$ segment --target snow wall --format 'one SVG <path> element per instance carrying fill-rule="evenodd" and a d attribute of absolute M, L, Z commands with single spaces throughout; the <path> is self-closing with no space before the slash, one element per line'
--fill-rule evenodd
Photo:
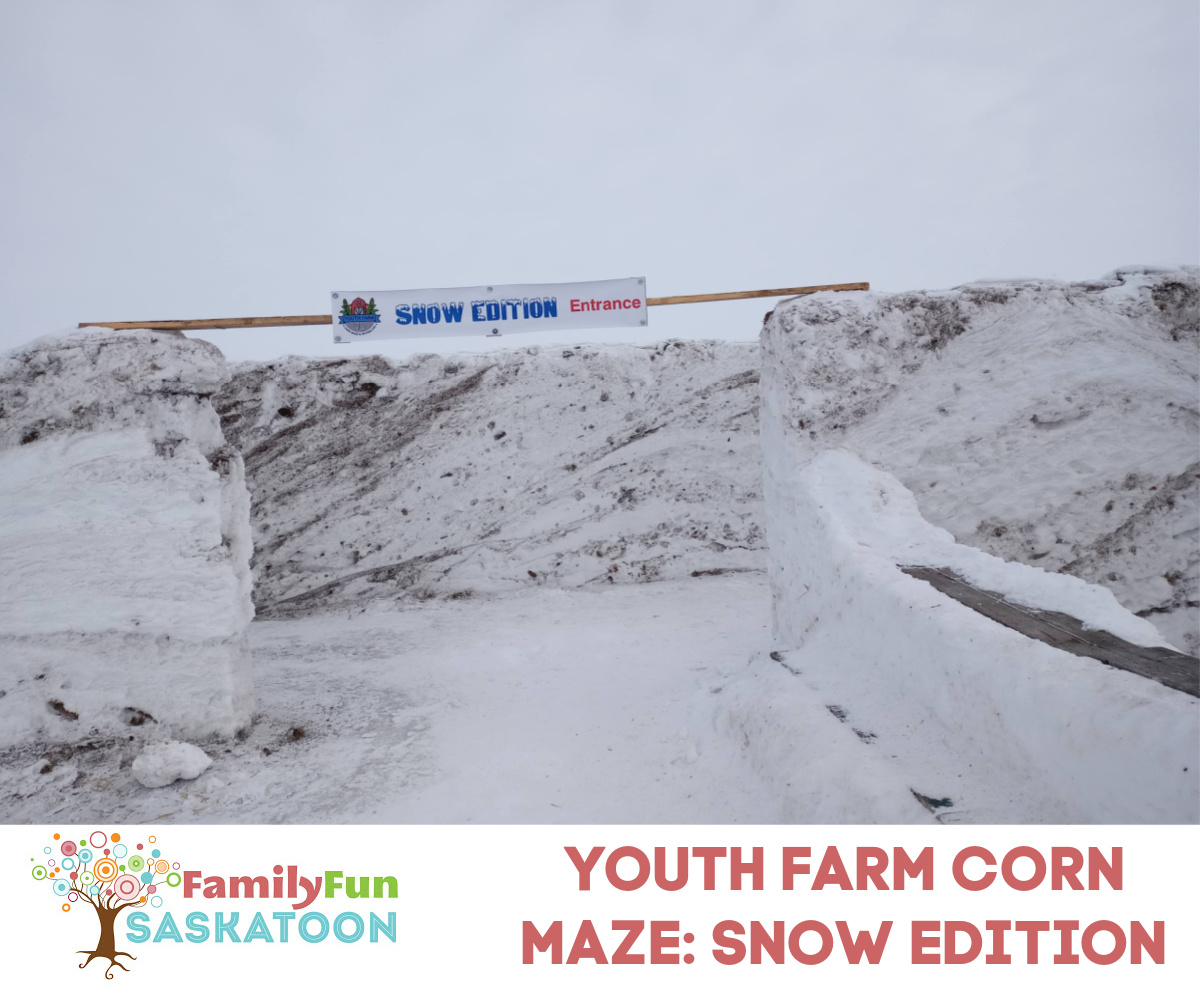
<path fill-rule="evenodd" d="M 962 542 L 1003 558 L 1070 574 L 1111 589 L 1124 607 L 1154 622 L 1171 643 L 1195 656 L 1200 640 L 1200 270 L 1129 268 L 1089 283 L 1034 281 L 980 283 L 945 291 L 902 293 L 823 293 L 781 303 L 763 328 L 763 431 L 768 489 L 785 447 L 801 464 L 823 449 L 845 448 L 894 475 L 915 495 L 923 515 Z"/>
<path fill-rule="evenodd" d="M 829 451 L 794 469 L 769 496 L 768 523 L 787 541 L 776 571 L 800 586 L 795 601 L 778 609 L 785 645 L 799 648 L 786 661 L 804 677 L 817 678 L 832 665 L 855 676 L 838 679 L 837 703 L 855 726 L 873 734 L 879 754 L 889 753 L 888 720 L 902 717 L 940 734 L 930 742 L 944 749 L 942 768 L 917 766 L 910 776 L 914 788 L 933 787 L 944 797 L 990 821 L 1127 822 L 1196 822 L 1200 817 L 1200 705 L 1195 698 L 1141 677 L 1054 648 L 985 617 L 900 570 L 899 566 L 947 567 L 972 584 L 1023 606 L 1061 611 L 1140 646 L 1163 645 L 1156 628 L 1122 608 L 1109 591 L 1069 576 L 1005 561 L 954 541 L 952 535 L 922 519 L 913 495 L 894 478 L 845 451 Z M 986 812 L 1005 798 L 1011 811 Z"/>
<path fill-rule="evenodd" d="M 86 330 L 64 336 L 42 338 L 4 356 L 0 364 L 0 694 L 0 746 L 32 738 L 72 740 L 154 722 L 183 739 L 232 734 L 250 722 L 252 687 L 246 629 L 254 613 L 251 601 L 249 504 L 241 457 L 225 441 L 210 397 L 228 376 L 223 356 L 213 345 L 169 332 Z"/>
<path fill-rule="evenodd" d="M 965 818 L 985 822 L 1196 822 L 1200 815 L 1197 700 L 1146 679 L 1053 649 L 978 614 L 899 570 L 900 565 L 949 567 L 973 584 L 1029 606 L 1065 612 L 1140 645 L 1164 644 L 1155 627 L 1120 606 L 1110 592 L 1066 575 L 999 559 L 1018 543 L 1046 547 L 1026 557 L 1062 569 L 1073 551 L 1106 553 L 1105 574 L 1134 580 L 1149 565 L 1164 568 L 1164 599 L 1193 583 L 1196 564 L 1196 273 L 1135 273 L 1084 286 L 1023 282 L 908 295 L 826 294 L 783 304 L 768 321 L 762 338 L 764 487 L 774 625 L 783 663 L 912 788 L 936 791 Z M 1133 553 L 1102 545 L 1104 538 L 1132 538 Z M 1184 595 L 1176 622 L 1196 612 Z"/>
<path fill-rule="evenodd" d="M 446 356 L 423 355 L 398 363 L 379 357 L 331 360 L 289 358 L 267 364 L 241 364 L 215 400 L 226 436 L 243 453 L 253 502 L 255 602 L 260 617 L 277 617 L 390 598 L 445 596 L 529 587 L 642 582 L 765 568 L 758 433 L 758 343 L 669 342 L 649 347 L 610 345 L 519 349 Z"/>

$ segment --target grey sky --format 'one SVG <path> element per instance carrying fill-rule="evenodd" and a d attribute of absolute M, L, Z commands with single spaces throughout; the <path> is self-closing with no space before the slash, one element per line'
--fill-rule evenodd
<path fill-rule="evenodd" d="M 579 3 L 43 3 L 6 3 L 0 16 L 3 152 L 0 162 L 0 273 L 6 303 L 0 349 L 85 321 L 323 312 L 335 287 L 379 289 L 646 276 L 651 296 L 865 279 L 879 290 L 944 287 L 985 277 L 1090 278 L 1127 263 L 1200 263 L 1200 13 L 1194 0 L 1141 2 Z M 770 299 L 740 304 L 652 308 L 646 338 L 693 336 L 753 339 Z M 330 328 L 204 334 L 234 358 L 355 352 L 333 343 Z M 384 352 L 476 350 L 532 342 L 529 336 L 371 344 Z M 542 337 L 543 342 L 627 339 L 618 331 Z"/>

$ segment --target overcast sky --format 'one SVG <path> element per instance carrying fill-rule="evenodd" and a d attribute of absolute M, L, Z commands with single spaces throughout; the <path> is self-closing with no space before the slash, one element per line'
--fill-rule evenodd
<path fill-rule="evenodd" d="M 945 287 L 982 278 L 1091 278 L 1128 263 L 1200 263 L 1200 8 L 1194 0 L 985 2 L 453 3 L 60 2 L 27 0 L 0 11 L 0 207 L 0 268 L 5 304 L 0 349 L 86 321 L 328 312 L 331 289 L 390 289 L 645 276 L 651 296 L 862 280 L 883 291 Z M 754 338 L 771 299 L 743 304 L 655 307 L 643 337 Z M 204 334 L 234 358 L 363 353 L 367 346 L 334 345 L 330 327 Z M 373 342 L 370 351 L 475 350 L 533 342 L 532 336 Z M 541 343 L 626 340 L 622 331 L 540 336 Z"/>

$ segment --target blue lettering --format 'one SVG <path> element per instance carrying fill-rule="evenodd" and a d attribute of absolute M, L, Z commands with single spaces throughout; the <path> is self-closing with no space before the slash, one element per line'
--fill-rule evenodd
<path fill-rule="evenodd" d="M 500 307 L 498 302 L 493 300 L 485 302 L 486 308 L 487 321 L 495 321 L 500 319 Z"/>
<path fill-rule="evenodd" d="M 485 320 L 484 310 L 486 303 L 483 301 L 473 301 L 471 306 L 472 314 L 472 320 L 476 322 Z"/>
<path fill-rule="evenodd" d="M 273 944 L 273 939 L 266 925 L 263 917 L 261 913 L 256 911 L 244 938 L 247 943 L 253 940 L 262 940 Z"/>
<path fill-rule="evenodd" d="M 218 911 L 215 916 L 215 943 L 221 943 L 224 939 L 225 934 L 228 934 L 231 940 L 235 943 L 240 943 L 240 938 L 235 930 L 240 914 L 239 912 L 235 911 L 230 914 L 231 919 L 226 923 L 223 912 Z"/>
<path fill-rule="evenodd" d="M 153 943 L 159 943 L 164 940 L 169 939 L 178 943 L 182 943 L 183 939 L 170 913 L 165 913 L 158 929 L 153 938 Z"/>
<path fill-rule="evenodd" d="M 279 922 L 279 935 L 281 943 L 288 943 L 289 939 L 288 933 L 289 929 L 289 921 L 294 920 L 297 914 L 293 911 L 286 911 L 282 912 L 273 912 L 272 916 Z"/>
<path fill-rule="evenodd" d="M 352 911 L 343 912 L 331 921 L 322 913 L 314 911 L 301 915 L 297 924 L 301 938 L 308 943 L 319 943 L 327 938 L 331 926 L 336 939 L 345 943 L 357 942 L 365 935 L 364 917 Z M 215 914 L 215 942 L 222 942 L 227 934 L 233 943 L 257 941 L 275 943 L 263 914 L 256 911 L 242 939 L 234 929 L 240 917 L 238 912 Z M 369 941 L 377 944 L 382 936 L 395 943 L 397 939 L 396 912 L 388 911 L 384 920 L 374 912 L 369 913 Z M 126 937 L 131 944 L 142 944 L 151 940 L 150 913 L 132 912 L 126 917 Z M 210 939 L 207 913 L 196 911 L 187 914 L 185 924 L 188 930 L 186 941 L 202 944 Z M 154 943 L 169 941 L 182 943 L 184 939 L 171 913 L 165 912 L 152 939 Z M 297 919 L 296 912 L 284 911 L 270 914 L 278 923 L 278 939 L 280 943 L 289 943 L 289 923 Z"/>
<path fill-rule="evenodd" d="M 545 318 L 557 317 L 557 301 L 556 297 L 551 297 L 543 299 L 543 310 Z"/>
<path fill-rule="evenodd" d="M 186 935 L 189 942 L 200 943 L 207 941 L 210 935 L 207 925 L 207 914 L 199 911 L 190 912 L 186 919 L 186 925 L 192 933 Z"/>
<path fill-rule="evenodd" d="M 131 943 L 138 944 L 145 943 L 150 937 L 149 924 L 149 915 L 143 912 L 136 912 L 128 915 L 126 920 L 127 938 Z M 374 935 L 374 927 L 371 931 Z"/>
<path fill-rule="evenodd" d="M 327 936 L 329 927 L 327 918 L 321 913 L 314 911 L 306 914 L 299 919 L 298 926 L 300 935 L 306 942 L 313 943 L 323 941 Z M 321 929 L 316 933 L 310 933 L 306 928 L 311 921 L 316 921 Z"/>
<path fill-rule="evenodd" d="M 407 304 L 396 307 L 397 324 L 402 325 L 408 325 L 412 323 L 412 318 L 410 308 Z"/>
<path fill-rule="evenodd" d="M 542 318 L 543 314 L 543 306 L 542 302 L 536 299 L 527 301 L 527 309 L 530 316 L 535 319 Z"/>
<path fill-rule="evenodd" d="M 415 304 L 412 306 L 413 320 L 414 324 L 418 323 L 423 324 L 427 323 L 426 309 L 425 305 L 419 305 Z"/>
<path fill-rule="evenodd" d="M 435 303 L 427 306 L 428 321 L 435 324 L 440 322 L 441 318 L 441 312 L 438 305 Z"/>
<path fill-rule="evenodd" d="M 387 913 L 388 921 L 385 925 L 374 912 L 370 912 L 370 923 L 369 940 L 373 943 L 377 943 L 380 931 L 394 943 L 396 942 L 396 914 L 393 910 Z"/>
<path fill-rule="evenodd" d="M 351 911 L 340 913 L 333 921 L 333 927 L 334 933 L 338 940 L 347 943 L 354 943 L 362 937 L 364 930 L 363 920 L 358 914 Z M 344 932 L 343 927 L 345 921 L 352 922 L 354 930 L 348 934 Z"/>
<path fill-rule="evenodd" d="M 446 322 L 461 322 L 463 313 L 463 302 L 457 303 L 446 303 L 442 304 L 442 311 Z"/>

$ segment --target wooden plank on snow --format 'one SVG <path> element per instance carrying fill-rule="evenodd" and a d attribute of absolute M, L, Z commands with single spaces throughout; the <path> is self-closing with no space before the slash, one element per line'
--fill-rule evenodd
<path fill-rule="evenodd" d="M 1200 659 L 1163 647 L 1144 647 L 1133 644 L 1106 631 L 1089 629 L 1078 619 L 1064 613 L 1024 607 L 1010 602 L 1002 595 L 978 588 L 948 568 L 901 566 L 901 570 L 910 576 L 930 583 L 935 589 L 993 620 L 1032 638 L 1075 655 L 1096 659 L 1113 667 L 1134 673 L 1196 697 L 1200 697 Z"/>

